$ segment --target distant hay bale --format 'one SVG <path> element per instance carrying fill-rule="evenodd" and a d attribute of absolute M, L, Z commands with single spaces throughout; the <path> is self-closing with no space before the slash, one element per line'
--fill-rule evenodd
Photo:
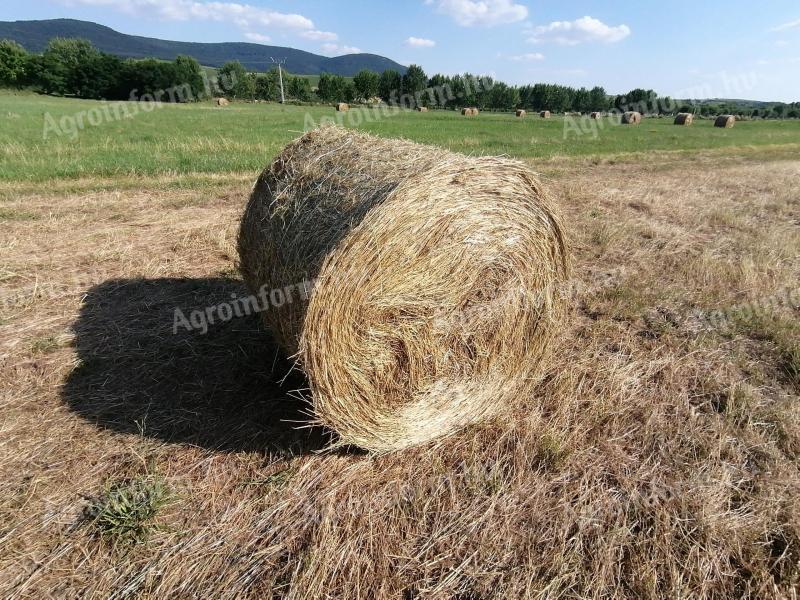
<path fill-rule="evenodd" d="M 551 114 L 550 111 L 545 110 L 540 112 L 540 117 L 546 119 L 547 119 L 551 118 Z"/>
<path fill-rule="evenodd" d="M 416 111 L 421 112 L 428 112 L 428 108 L 423 106 L 417 106 L 416 109 Z"/>
<path fill-rule="evenodd" d="M 641 123 L 642 117 L 641 113 L 634 111 L 629 111 L 622 114 L 622 124 L 637 124 Z"/>
<path fill-rule="evenodd" d="M 521 109 L 517 109 L 515 113 L 516 117 L 523 118 L 527 115 L 526 111 Z"/>
<path fill-rule="evenodd" d="M 733 128 L 735 124 L 736 120 L 733 115 L 719 115 L 715 121 L 714 126 L 720 128 Z"/>
<path fill-rule="evenodd" d="M 341 112 L 345 112 L 349 111 L 349 105 L 346 103 L 340 102 L 335 105 L 335 110 Z"/>
<path fill-rule="evenodd" d="M 465 116 L 477 116 L 479 112 L 477 108 L 471 107 L 465 107 L 467 108 L 462 108 L 461 114 Z"/>
<path fill-rule="evenodd" d="M 228 106 L 230 103 L 227 99 L 223 97 L 215 98 L 215 102 L 217 106 Z"/>
<path fill-rule="evenodd" d="M 590 118 L 595 120 L 600 118 L 600 113 L 598 112 L 593 112 L 590 114 Z"/>
<path fill-rule="evenodd" d="M 295 355 L 308 378 L 316 420 L 339 433 L 339 445 L 354 445 L 381 453 L 424 443 L 504 411 L 514 399 L 530 394 L 542 374 L 541 364 L 560 325 L 570 261 L 563 226 L 540 182 L 522 162 L 496 157 L 469 157 L 406 141 L 376 137 L 330 125 L 313 131 L 289 144 L 257 180 L 242 220 L 238 244 L 242 276 L 252 291 L 288 290 L 285 301 L 260 313 L 287 354 Z M 308 300 L 288 300 L 293 285 L 308 279 L 316 282 Z"/>
<path fill-rule="evenodd" d="M 693 124 L 694 116 L 692 113 L 678 113 L 674 121 L 674 125 L 686 126 L 690 126 Z"/>

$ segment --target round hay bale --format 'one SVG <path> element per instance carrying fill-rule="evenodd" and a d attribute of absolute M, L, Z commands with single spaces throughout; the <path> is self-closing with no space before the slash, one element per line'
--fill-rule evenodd
<path fill-rule="evenodd" d="M 479 112 L 477 108 L 471 107 L 465 107 L 467 108 L 462 108 L 461 114 L 465 116 L 477 116 Z"/>
<path fill-rule="evenodd" d="M 595 120 L 600 118 L 600 113 L 598 112 L 593 112 L 590 114 L 590 118 Z"/>
<path fill-rule="evenodd" d="M 335 106 L 336 111 L 343 112 L 345 112 L 349 110 L 349 105 L 346 103 L 337 103 Z"/>
<path fill-rule="evenodd" d="M 227 99 L 223 97 L 215 98 L 215 102 L 217 106 L 228 106 L 230 103 Z"/>
<path fill-rule="evenodd" d="M 502 412 L 511 401 L 532 392 L 563 312 L 562 285 L 568 277 L 570 263 L 563 225 L 541 184 L 523 163 L 499 157 L 469 157 L 406 141 L 376 137 L 330 125 L 313 131 L 289 144 L 257 180 L 243 217 L 238 240 L 241 275 L 253 291 L 287 290 L 306 279 L 316 282 L 307 302 L 299 295 L 260 313 L 287 354 L 295 355 L 308 378 L 316 420 L 339 433 L 339 445 L 355 445 L 379 453 L 425 443 Z"/>
<path fill-rule="evenodd" d="M 546 119 L 547 119 L 551 118 L 551 114 L 550 111 L 545 110 L 540 112 L 540 117 Z"/>
<path fill-rule="evenodd" d="M 735 124 L 736 120 L 733 115 L 719 115 L 715 121 L 714 126 L 720 128 L 733 128 Z"/>
<path fill-rule="evenodd" d="M 416 109 L 416 111 L 421 112 L 428 112 L 428 108 L 423 106 L 417 106 Z"/>
<path fill-rule="evenodd" d="M 629 111 L 622 114 L 622 124 L 637 124 L 641 123 L 642 117 L 641 113 L 634 111 Z"/>
<path fill-rule="evenodd" d="M 693 125 L 694 115 L 690 113 L 678 113 L 674 121 L 674 125 L 687 126 Z"/>
<path fill-rule="evenodd" d="M 524 118 L 526 115 L 527 114 L 525 110 L 519 109 L 517 109 L 515 113 L 516 117 L 520 118 Z"/>

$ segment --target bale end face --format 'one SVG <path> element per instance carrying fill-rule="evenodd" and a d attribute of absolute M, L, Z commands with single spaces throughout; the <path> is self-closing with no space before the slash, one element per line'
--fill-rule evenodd
<path fill-rule="evenodd" d="M 621 122 L 624 124 L 629 124 L 633 125 L 641 123 L 642 117 L 641 113 L 633 111 L 630 111 L 623 113 Z"/>
<path fill-rule="evenodd" d="M 526 115 L 527 114 L 525 110 L 519 109 L 517 109 L 515 115 L 519 118 L 524 118 Z"/>
<path fill-rule="evenodd" d="M 546 119 L 547 119 L 551 118 L 551 114 L 550 111 L 541 111 L 540 113 L 540 117 Z"/>
<path fill-rule="evenodd" d="M 679 113 L 676 117 L 674 121 L 674 125 L 687 126 L 693 125 L 694 115 L 690 113 Z"/>
<path fill-rule="evenodd" d="M 288 303 L 261 313 L 287 352 L 296 355 L 309 380 L 316 419 L 338 433 L 342 444 L 351 444 L 377 452 L 387 452 L 427 442 L 504 411 L 508 404 L 532 391 L 563 311 L 562 284 L 567 280 L 570 262 L 562 223 L 540 184 L 524 164 L 502 158 L 468 157 L 405 141 L 382 139 L 334 126 L 313 131 L 289 145 L 257 181 L 243 218 L 238 243 L 242 275 L 252 290 L 280 288 L 307 279 L 317 282 L 307 302 Z M 393 156 L 393 161 L 374 161 L 376 155 Z"/>
<path fill-rule="evenodd" d="M 335 106 L 336 111 L 343 112 L 345 112 L 349 110 L 349 105 L 346 103 L 337 103 Z"/>
<path fill-rule="evenodd" d="M 720 128 L 733 128 L 736 122 L 736 118 L 732 115 L 722 115 L 717 117 L 715 121 L 714 126 Z"/>

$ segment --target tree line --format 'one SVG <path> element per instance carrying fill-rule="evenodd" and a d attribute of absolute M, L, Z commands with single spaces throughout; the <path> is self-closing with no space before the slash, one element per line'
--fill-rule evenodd
<path fill-rule="evenodd" d="M 276 101 L 281 99 L 280 83 L 283 78 L 284 98 L 304 102 L 374 102 L 378 100 L 397 105 L 452 109 L 471 106 L 486 110 L 520 110 L 587 113 L 631 109 L 649 113 L 670 114 L 677 112 L 691 112 L 707 115 L 726 113 L 757 117 L 800 117 L 800 103 L 788 104 L 777 103 L 760 108 L 721 103 L 696 103 L 659 96 L 654 90 L 636 89 L 622 95 L 610 95 L 600 85 L 590 89 L 543 83 L 515 86 L 496 80 L 467 73 L 453 76 L 437 74 L 429 77 L 419 65 L 410 65 L 405 74 L 390 69 L 379 73 L 364 69 L 351 79 L 339 75 L 323 73 L 315 90 L 307 77 L 279 74 L 276 68 L 262 74 L 249 72 L 237 61 L 226 62 L 212 78 L 191 56 L 179 56 L 172 61 L 149 59 L 125 59 L 97 50 L 88 40 L 53 38 L 41 54 L 29 53 L 16 42 L 0 39 L 0 87 L 33 87 L 46 94 L 108 100 L 155 100 L 169 102 L 188 102 L 219 95 L 235 99 Z"/>

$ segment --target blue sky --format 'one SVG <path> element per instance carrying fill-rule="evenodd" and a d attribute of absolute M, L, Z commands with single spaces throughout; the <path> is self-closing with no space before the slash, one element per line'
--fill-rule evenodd
<path fill-rule="evenodd" d="M 581 86 L 603 85 L 609 92 L 621 93 L 638 86 L 681 97 L 727 97 L 800 102 L 800 3 L 796 0 L 773 0 L 763 5 L 744 0 L 712 1 L 678 5 L 612 1 L 543 2 L 535 0 L 373 0 L 355 3 L 312 0 L 4 0 L 0 3 L 0 20 L 37 19 L 68 17 L 95 21 L 126 33 L 184 41 L 251 41 L 288 46 L 328 55 L 360 51 L 384 55 L 404 64 L 418 63 L 428 72 L 490 74 L 509 83 L 553 82 Z"/>

